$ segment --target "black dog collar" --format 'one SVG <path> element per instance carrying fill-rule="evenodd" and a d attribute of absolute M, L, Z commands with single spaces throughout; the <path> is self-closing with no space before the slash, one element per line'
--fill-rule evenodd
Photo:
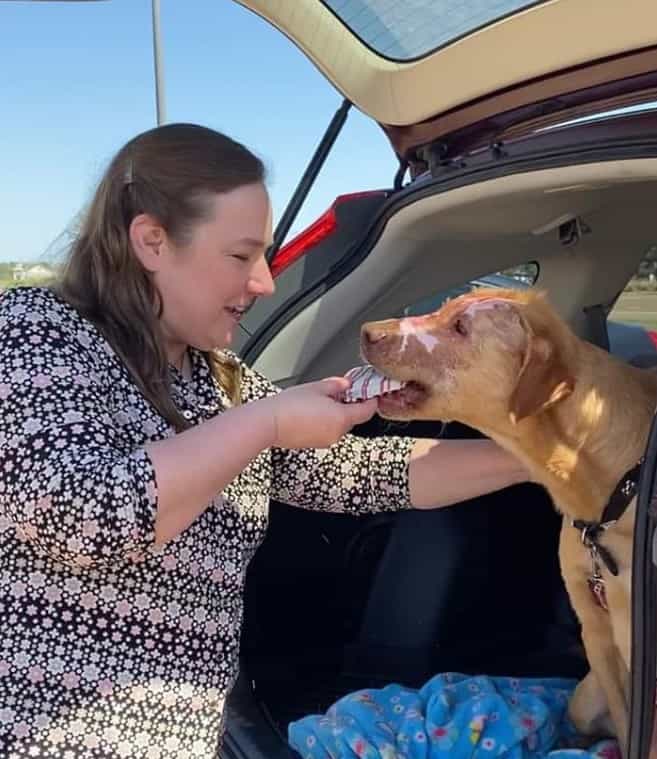
<path fill-rule="evenodd" d="M 604 510 L 600 521 L 592 522 L 581 520 L 572 520 L 571 525 L 581 532 L 581 542 L 589 548 L 594 564 L 594 575 L 597 563 L 601 562 L 613 576 L 617 576 L 619 571 L 617 563 L 610 551 L 600 544 L 599 540 L 606 530 L 621 518 L 630 503 L 636 494 L 643 458 L 632 469 L 628 470 L 618 483 L 609 500 Z"/>

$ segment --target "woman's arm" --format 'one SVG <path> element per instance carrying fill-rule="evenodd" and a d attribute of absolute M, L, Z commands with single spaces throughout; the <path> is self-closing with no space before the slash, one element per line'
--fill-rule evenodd
<path fill-rule="evenodd" d="M 159 494 L 155 526 L 157 543 L 165 542 L 182 532 L 204 511 L 211 499 L 224 489 L 261 451 L 272 446 L 295 448 L 330 446 L 356 424 L 364 421 L 374 414 L 375 403 L 347 406 L 334 399 L 349 384 L 341 378 L 333 378 L 298 386 L 233 408 L 210 420 L 167 439 L 146 444 L 146 450 L 153 463 Z"/>
<path fill-rule="evenodd" d="M 466 500 L 528 480 L 528 473 L 517 459 L 490 440 L 449 440 L 441 441 L 422 439 L 417 441 L 411 453 L 409 472 L 411 505 L 415 508 L 426 509 L 446 506 Z"/>
<path fill-rule="evenodd" d="M 57 560 L 84 567 L 123 559 L 157 542 L 166 542 L 187 528 L 255 456 L 271 445 L 329 445 L 354 425 L 372 415 L 374 406 L 348 407 L 332 399 L 343 388 L 344 380 L 329 380 L 292 389 L 255 403 L 237 407 L 183 433 L 140 446 L 123 427 L 126 422 L 107 399 L 120 391 L 115 364 L 103 358 L 105 348 L 91 330 L 80 324 L 64 306 L 44 291 L 30 290 L 4 295 L 0 309 L 0 518 Z"/>
<path fill-rule="evenodd" d="M 348 435 L 327 450 L 273 450 L 274 475 L 273 496 L 279 500 L 308 509 L 358 514 L 400 510 L 408 508 L 428 509 L 444 507 L 528 480 L 528 473 L 513 457 L 490 440 L 434 440 L 392 436 L 367 439 Z"/>
<path fill-rule="evenodd" d="M 307 509 L 359 514 L 408 508 L 436 508 L 472 498 L 526 480 L 528 474 L 514 458 L 489 440 L 437 440 L 392 436 L 369 439 L 348 435 L 327 449 L 272 449 L 274 472 L 271 495 L 278 500 Z M 245 391 L 248 398 L 253 399 L 277 393 L 277 388 L 255 371 L 244 366 Z"/>

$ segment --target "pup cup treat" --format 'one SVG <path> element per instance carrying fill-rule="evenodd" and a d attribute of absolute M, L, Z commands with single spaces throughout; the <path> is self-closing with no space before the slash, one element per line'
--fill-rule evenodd
<path fill-rule="evenodd" d="M 345 375 L 352 383 L 350 388 L 346 390 L 341 400 L 346 403 L 356 403 L 397 391 L 403 388 L 405 383 L 392 379 L 381 374 L 371 365 L 364 365 L 352 369 Z"/>

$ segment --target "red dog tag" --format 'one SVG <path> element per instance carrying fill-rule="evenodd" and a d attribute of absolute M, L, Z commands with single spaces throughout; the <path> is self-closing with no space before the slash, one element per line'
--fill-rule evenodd
<path fill-rule="evenodd" d="M 603 578 L 599 575 L 595 575 L 588 578 L 589 588 L 597 604 L 606 611 L 608 611 L 605 584 Z"/>

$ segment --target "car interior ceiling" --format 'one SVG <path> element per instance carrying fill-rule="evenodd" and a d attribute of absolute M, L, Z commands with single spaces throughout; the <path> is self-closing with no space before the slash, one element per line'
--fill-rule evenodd
<path fill-rule="evenodd" d="M 529 174 L 513 175 L 418 198 L 397 210 L 381 228 L 366 257 L 351 273 L 302 310 L 273 336 L 252 365 L 265 375 L 280 383 L 304 381 L 341 372 L 358 362 L 359 327 L 365 321 L 400 314 L 407 305 L 473 278 L 534 260 L 541 266 L 537 285 L 548 292 L 554 305 L 580 336 L 589 337 L 585 307 L 612 302 L 635 271 L 644 252 L 655 242 L 654 203 L 657 187 L 657 159 L 645 159 L 638 168 L 628 161 L 536 171 Z M 559 242 L 559 221 L 567 216 L 582 219 L 588 230 L 574 246 Z"/>
<path fill-rule="evenodd" d="M 257 699 L 285 737 L 288 721 L 325 710 L 337 697 L 362 687 L 378 687 L 394 681 L 416 687 L 440 671 L 512 676 L 582 676 L 587 669 L 577 623 L 558 566 L 559 518 L 543 488 L 524 483 L 452 508 L 371 515 L 362 518 L 297 509 L 272 502 L 269 532 L 249 569 L 242 653 L 246 675 L 254 684 Z M 444 225 L 435 196 L 425 202 L 424 212 L 433 206 L 433 214 L 422 215 L 422 209 L 413 208 L 413 225 L 392 218 L 375 247 L 381 262 L 385 254 L 415 245 L 415 254 L 407 253 L 409 276 L 379 266 L 378 294 L 370 296 L 360 281 L 367 303 L 345 307 L 346 281 L 331 290 L 319 305 L 324 325 L 333 313 L 343 290 L 342 307 L 353 326 L 367 319 L 401 313 L 402 307 L 429 294 L 427 283 L 435 282 L 436 291 L 467 279 L 534 259 L 540 266 L 539 283 L 581 335 L 600 342 L 583 312 L 584 306 L 611 302 L 639 265 L 640 258 L 654 240 L 655 178 L 596 187 L 587 198 L 586 191 L 514 195 L 519 213 L 514 212 L 509 225 L 555 218 L 569 208 L 581 213 L 591 230 L 572 248 L 560 245 L 554 235 L 533 235 L 502 227 L 492 230 L 509 204 L 508 194 L 451 207 L 444 215 L 452 226 Z M 305 336 L 316 330 L 321 352 L 311 354 L 301 352 L 268 367 L 281 375 L 302 379 L 348 369 L 357 361 L 357 326 L 337 328 L 333 336 L 322 335 L 314 314 Z M 355 431 L 364 436 L 399 434 L 460 439 L 480 437 L 478 432 L 459 424 L 438 422 L 391 423 L 376 417 Z"/>

